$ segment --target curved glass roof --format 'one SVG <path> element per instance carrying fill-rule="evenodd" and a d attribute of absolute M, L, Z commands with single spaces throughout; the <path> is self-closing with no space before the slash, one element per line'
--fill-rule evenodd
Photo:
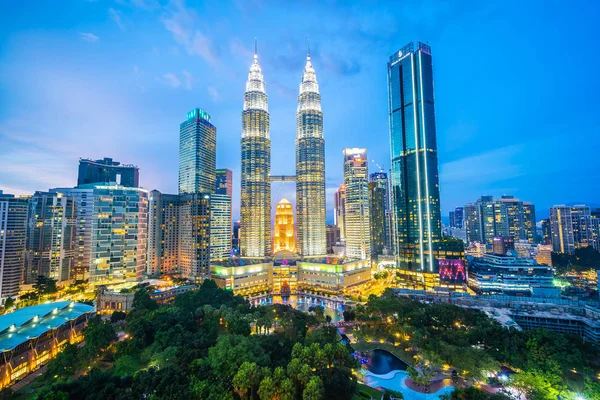
<path fill-rule="evenodd" d="M 94 307 L 86 304 L 69 301 L 62 301 L 27 307 L 19 309 L 12 313 L 0 316 L 0 352 L 8 351 L 29 340 L 40 336 L 50 330 L 58 327 L 69 321 L 73 320 L 84 314 L 94 311 Z"/>

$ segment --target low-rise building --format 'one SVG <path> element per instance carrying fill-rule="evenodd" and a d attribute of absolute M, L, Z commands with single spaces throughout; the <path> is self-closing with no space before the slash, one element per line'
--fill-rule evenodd
<path fill-rule="evenodd" d="M 534 259 L 522 259 L 517 257 L 513 250 L 509 255 L 487 254 L 483 257 L 468 257 L 468 286 L 478 294 L 501 294 L 523 296 L 530 296 L 534 295 L 553 297 L 559 295 L 559 290 L 553 286 L 554 273 L 552 267 L 545 265 L 539 265 Z"/>
<path fill-rule="evenodd" d="M 94 307 L 90 305 L 68 301 L 63 301 L 22 308 L 12 313 L 0 316 L 0 350 L 2 354 L 0 361 L 0 389 L 8 386 L 46 364 L 57 355 L 66 344 L 80 342 L 83 338 L 81 331 L 87 324 L 88 319 L 94 314 Z"/>

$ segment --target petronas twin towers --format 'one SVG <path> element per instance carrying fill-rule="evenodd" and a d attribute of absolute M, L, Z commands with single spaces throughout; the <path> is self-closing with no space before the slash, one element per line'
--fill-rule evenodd
<path fill-rule="evenodd" d="M 270 158 L 271 148 L 268 103 L 264 80 L 255 49 L 254 60 L 249 72 L 242 115 L 241 162 L 241 223 L 240 244 L 242 257 L 265 257 L 272 253 L 271 232 L 271 181 L 277 180 L 271 177 Z M 325 157 L 324 153 L 323 120 L 319 90 L 315 72 L 308 52 L 299 93 L 296 120 L 296 176 L 284 178 L 296 181 L 296 192 L 297 248 L 302 256 L 326 255 Z"/>

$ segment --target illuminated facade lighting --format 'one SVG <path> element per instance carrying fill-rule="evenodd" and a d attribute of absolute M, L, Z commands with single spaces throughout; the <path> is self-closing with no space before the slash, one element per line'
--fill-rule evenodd
<path fill-rule="evenodd" d="M 215 189 L 216 149 L 216 127 L 210 123 L 210 116 L 202 109 L 197 108 L 187 113 L 186 119 L 180 126 L 179 163 L 179 193 L 194 193 L 203 192 L 212 193 Z"/>
<path fill-rule="evenodd" d="M 315 71 L 312 65 L 309 51 L 300 86 L 296 119 L 296 207 L 298 251 L 304 256 L 322 255 L 326 254 L 326 229 L 325 164 L 323 126 L 323 114 L 321 108 L 321 99 Z"/>
<path fill-rule="evenodd" d="M 273 242 L 273 254 L 284 250 L 292 252 L 296 252 L 294 233 L 294 221 L 293 206 L 287 199 L 283 198 L 276 206 Z"/>
<path fill-rule="evenodd" d="M 240 239 L 241 255 L 249 257 L 263 257 L 269 254 L 271 250 L 271 204 L 270 175 L 271 149 L 269 119 L 266 90 L 262 72 L 258 61 L 258 57 L 255 50 L 253 65 L 251 65 L 246 86 L 242 116 L 241 163 L 241 228 Z"/>
<path fill-rule="evenodd" d="M 346 190 L 345 209 L 345 226 L 346 256 L 351 259 L 366 259 L 370 255 L 371 249 L 370 215 L 369 204 L 369 182 L 367 154 L 366 149 L 362 148 L 348 148 L 343 150 L 344 160 L 344 182 Z"/>
<path fill-rule="evenodd" d="M 391 182 L 393 230 L 399 268 L 404 269 L 432 273 L 437 272 L 437 265 L 434 255 L 434 250 L 441 237 L 441 222 L 439 196 L 439 184 L 434 104 L 432 59 L 430 47 L 421 43 L 415 52 L 413 42 L 391 56 L 388 63 L 389 116 L 391 143 Z"/>

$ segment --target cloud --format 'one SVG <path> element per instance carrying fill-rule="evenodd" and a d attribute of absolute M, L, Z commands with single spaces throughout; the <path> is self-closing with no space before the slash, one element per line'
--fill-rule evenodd
<path fill-rule="evenodd" d="M 211 64 L 216 65 L 220 59 L 220 52 L 218 48 L 209 37 L 198 29 L 194 30 L 193 27 L 199 24 L 199 20 L 196 16 L 193 10 L 185 8 L 181 2 L 172 2 L 173 8 L 167 18 L 163 18 L 163 24 L 166 30 L 170 32 L 174 40 L 182 46 L 183 46 L 189 55 L 193 55 L 201 57 Z"/>
<path fill-rule="evenodd" d="M 80 38 L 85 41 L 92 43 L 94 43 L 98 42 L 100 38 L 96 35 L 92 33 L 88 32 L 81 32 L 80 34 Z"/>
<path fill-rule="evenodd" d="M 185 69 L 182 73 L 184 78 L 184 86 L 186 90 L 190 90 L 192 89 L 192 85 L 194 81 L 194 78 L 191 73 L 186 70 Z"/>
<path fill-rule="evenodd" d="M 108 12 L 111 19 L 116 23 L 119 28 L 122 32 L 125 28 L 121 18 L 121 13 L 113 8 L 109 8 Z"/>
<path fill-rule="evenodd" d="M 220 94 L 216 88 L 212 86 L 208 86 L 207 89 L 208 92 L 212 100 L 216 103 L 220 101 L 221 99 L 221 98 Z"/>
<path fill-rule="evenodd" d="M 149 11 L 157 9 L 161 7 L 159 1 L 155 0 L 117 0 L 117 3 L 137 8 L 144 10 Z"/>
<path fill-rule="evenodd" d="M 503 181 L 527 174 L 520 162 L 525 159 L 523 152 L 523 146 L 519 145 L 513 145 L 478 154 L 442 164 L 440 168 L 440 178 L 442 186 L 456 184 L 463 184 L 466 182 L 473 186 Z"/>
<path fill-rule="evenodd" d="M 178 88 L 181 84 L 181 82 L 177 76 L 173 73 L 167 73 L 163 75 L 164 80 L 163 82 L 169 86 L 173 88 Z"/>

